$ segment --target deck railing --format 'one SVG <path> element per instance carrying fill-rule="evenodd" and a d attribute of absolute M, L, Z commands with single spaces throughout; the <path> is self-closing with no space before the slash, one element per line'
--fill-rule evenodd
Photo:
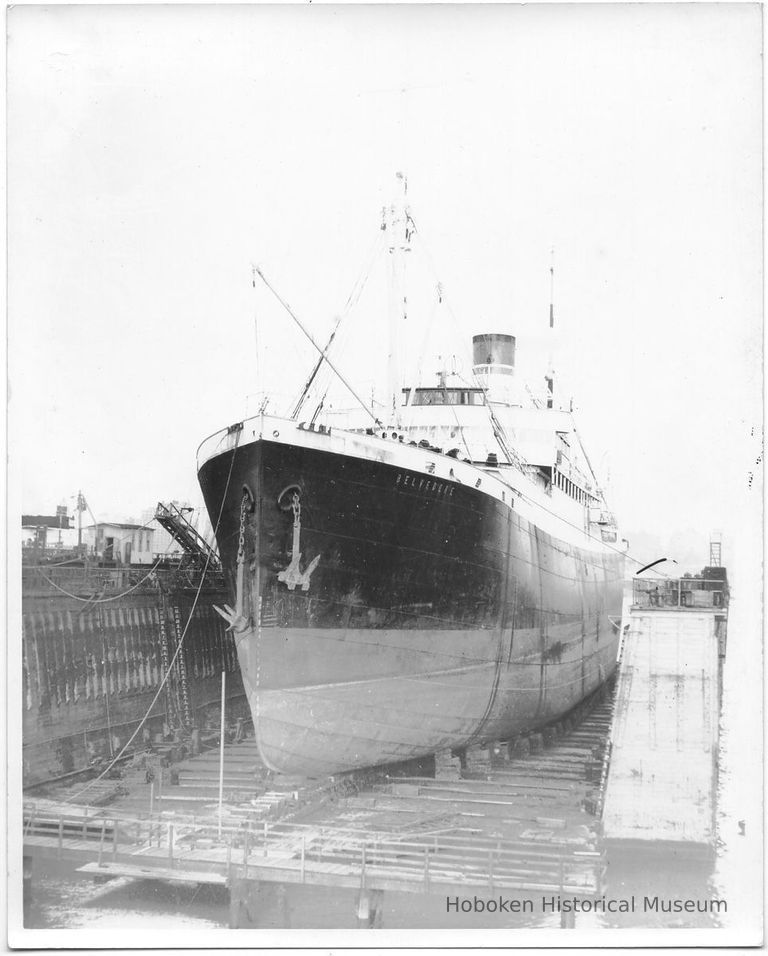
<path fill-rule="evenodd" d="M 219 829 L 217 821 L 126 815 L 98 808 L 74 806 L 67 810 L 28 803 L 24 812 L 24 839 L 31 843 L 44 843 L 54 855 L 62 856 L 67 849 L 94 855 L 99 866 L 117 862 L 168 869 L 181 868 L 223 870 L 229 881 L 233 876 L 258 878 L 257 868 L 298 870 L 299 882 L 312 882 L 310 870 L 327 870 L 330 864 L 360 878 L 361 885 L 377 877 L 401 879 L 405 887 L 418 885 L 427 893 L 432 882 L 443 884 L 457 882 L 494 888 L 547 888 L 590 895 L 601 892 L 605 866 L 603 854 L 589 846 L 566 852 L 561 846 L 506 844 L 502 838 L 481 838 L 476 834 L 453 831 L 429 834 L 408 841 L 401 835 L 290 822 L 248 820 Z"/>
<path fill-rule="evenodd" d="M 199 584 L 202 570 L 193 566 L 181 567 L 157 567 L 153 569 L 152 565 L 115 568 L 107 568 L 88 563 L 73 565 L 22 564 L 22 594 L 27 595 L 74 594 L 80 597 L 111 597 L 129 591 L 133 593 L 155 593 L 162 591 L 196 589 Z M 223 589 L 225 585 L 224 573 L 219 570 L 209 568 L 206 573 L 204 586 L 213 589 Z"/>
<path fill-rule="evenodd" d="M 675 579 L 655 579 L 633 578 L 633 606 L 640 607 L 674 608 L 678 607 L 697 608 L 724 607 L 727 603 L 727 583 L 723 580 L 704 578 L 683 577 Z"/>

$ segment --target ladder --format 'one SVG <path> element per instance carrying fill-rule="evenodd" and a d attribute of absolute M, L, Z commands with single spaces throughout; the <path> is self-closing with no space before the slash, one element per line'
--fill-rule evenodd
<path fill-rule="evenodd" d="M 175 667 L 177 676 L 178 694 L 177 707 L 185 727 L 191 727 L 192 718 L 186 660 L 184 649 L 181 650 L 176 659 Z M 184 632 L 181 619 L 181 609 L 174 604 L 173 611 L 173 618 L 176 643 L 177 648 L 181 642 Z"/>

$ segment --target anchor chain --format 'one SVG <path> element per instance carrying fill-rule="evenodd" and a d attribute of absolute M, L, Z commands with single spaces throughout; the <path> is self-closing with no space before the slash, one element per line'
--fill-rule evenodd
<path fill-rule="evenodd" d="M 240 521 L 239 530 L 238 549 L 237 556 L 239 560 L 244 557 L 245 549 L 245 526 L 246 516 L 250 499 L 248 492 L 244 490 L 241 502 L 240 511 Z"/>
<path fill-rule="evenodd" d="M 244 611 L 245 567 L 246 562 L 245 553 L 245 537 L 246 517 L 251 499 L 249 492 L 244 489 L 240 507 L 238 543 L 235 608 L 225 604 L 223 609 L 214 605 L 215 610 L 226 620 L 229 626 L 226 630 L 241 633 L 250 627 L 250 618 Z"/>
<path fill-rule="evenodd" d="M 286 584 L 289 591 L 294 591 L 298 585 L 304 592 L 309 590 L 311 576 L 320 561 L 320 555 L 317 555 L 303 573 L 300 566 L 301 556 L 301 504 L 299 491 L 295 490 L 292 495 L 291 506 L 293 517 L 292 548 L 290 565 L 278 574 L 277 581 Z"/>
<path fill-rule="evenodd" d="M 294 522 L 300 522 L 301 510 L 301 505 L 299 493 L 296 491 L 293 492 L 291 507 L 293 512 L 294 518 Z"/>

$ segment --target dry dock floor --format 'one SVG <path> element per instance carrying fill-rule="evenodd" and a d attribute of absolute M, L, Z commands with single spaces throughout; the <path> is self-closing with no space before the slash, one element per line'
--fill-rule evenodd
<path fill-rule="evenodd" d="M 128 771 L 117 797 L 107 806 L 86 806 L 87 790 L 77 804 L 54 792 L 25 801 L 24 855 L 29 858 L 50 856 L 75 861 L 81 870 L 103 878 L 114 876 L 229 885 L 246 880 L 424 893 L 479 889 L 525 892 L 554 891 L 594 897 L 602 892 L 606 862 L 601 848 L 599 815 L 613 702 L 612 692 L 606 691 L 559 725 L 517 741 L 472 749 L 461 760 L 437 756 L 435 776 L 394 776 L 385 769 L 318 780 L 280 777 L 263 768 L 253 738 L 225 747 L 223 806 L 219 817 L 219 752 L 214 749 L 175 765 L 149 784 L 145 770 Z"/>

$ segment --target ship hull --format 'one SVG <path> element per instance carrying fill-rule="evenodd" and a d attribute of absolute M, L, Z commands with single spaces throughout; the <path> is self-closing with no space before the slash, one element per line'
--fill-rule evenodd
<path fill-rule="evenodd" d="M 613 671 L 616 647 L 607 645 L 589 661 L 582 660 L 579 639 L 573 640 L 571 660 L 541 668 L 538 658 L 538 635 L 515 635 L 521 645 L 529 644 L 529 653 L 520 652 L 498 672 L 495 661 L 450 668 L 441 667 L 442 659 L 435 660 L 434 668 L 414 672 L 401 665 L 399 673 L 362 679 L 347 679 L 348 666 L 339 654 L 335 681 L 279 688 L 259 686 L 254 678 L 259 668 L 251 649 L 260 648 L 264 670 L 273 664 L 283 667 L 287 659 L 284 634 L 263 629 L 261 637 L 250 631 L 239 644 L 244 683 L 257 726 L 262 759 L 275 770 L 313 775 L 406 760 L 450 748 L 459 748 L 474 740 L 503 739 L 542 726 L 574 707 Z M 312 664 L 318 641 L 329 640 L 328 636 L 308 629 L 294 645 L 304 647 L 303 662 Z M 345 633 L 343 644 L 366 644 L 366 632 Z M 382 640 L 397 643 L 397 636 L 381 635 Z M 438 640 L 427 631 L 420 636 L 431 642 Z M 472 632 L 456 632 L 470 641 Z"/>
<path fill-rule="evenodd" d="M 394 447 L 392 454 L 349 454 L 348 448 L 301 436 L 306 444 L 260 438 L 210 458 L 200 469 L 200 481 L 234 593 L 243 493 L 248 504 L 243 526 L 246 569 L 243 599 L 249 623 L 235 635 L 238 654 L 263 760 L 276 771 L 316 775 L 405 760 L 481 740 L 504 739 L 550 722 L 576 705 L 611 674 L 615 665 L 622 586 L 622 556 L 607 549 L 589 549 L 546 532 L 511 503 L 459 479 L 459 464 L 424 473 L 419 450 Z M 300 499 L 299 538 L 294 512 L 286 505 L 293 493 Z M 284 575 L 292 563 L 300 574 L 292 590 Z"/>

